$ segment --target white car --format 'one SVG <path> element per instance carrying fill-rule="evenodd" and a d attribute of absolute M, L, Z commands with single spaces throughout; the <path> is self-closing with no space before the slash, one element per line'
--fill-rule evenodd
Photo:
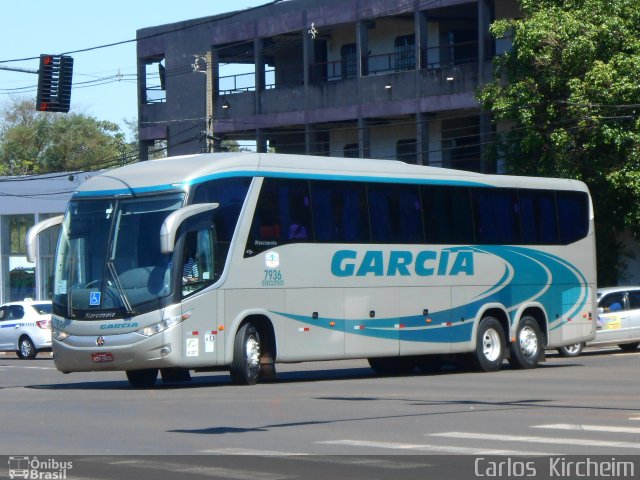
<path fill-rule="evenodd" d="M 598 301 L 598 314 L 596 338 L 588 343 L 589 346 L 617 345 L 622 351 L 631 352 L 636 350 L 640 344 L 640 286 L 622 286 L 620 287 L 611 287 L 598 289 L 597 295 Z M 573 357 L 581 353 L 585 345 L 584 343 L 574 344 L 557 349 L 562 356 Z"/>
<path fill-rule="evenodd" d="M 34 359 L 39 351 L 51 351 L 52 342 L 51 337 L 51 317 L 52 307 L 50 301 L 38 301 L 26 300 L 17 302 L 12 302 L 0 305 L 0 351 L 15 352 L 21 359 Z"/>

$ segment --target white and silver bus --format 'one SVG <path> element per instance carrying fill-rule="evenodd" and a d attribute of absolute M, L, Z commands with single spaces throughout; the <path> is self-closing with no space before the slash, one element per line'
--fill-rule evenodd
<path fill-rule="evenodd" d="M 429 369 L 444 354 L 464 354 L 479 371 L 496 371 L 506 358 L 514 368 L 532 368 L 544 359 L 544 350 L 590 340 L 595 336 L 596 282 L 593 209 L 586 185 L 572 180 L 489 175 L 380 160 L 251 153 L 220 153 L 177 157 L 139 163 L 112 170 L 89 179 L 73 194 L 65 215 L 34 226 L 27 237 L 28 255 L 36 255 L 37 233 L 60 222 L 61 231 L 55 256 L 52 329 L 55 366 L 62 372 L 121 370 L 133 386 L 153 386 L 160 371 L 163 381 L 188 380 L 191 371 L 229 369 L 233 383 L 250 384 L 275 373 L 274 363 L 366 358 L 377 373 L 407 372 L 418 366 Z"/>

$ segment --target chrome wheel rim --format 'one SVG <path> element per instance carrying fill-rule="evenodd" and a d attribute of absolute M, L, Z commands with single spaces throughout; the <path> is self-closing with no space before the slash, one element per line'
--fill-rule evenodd
<path fill-rule="evenodd" d="M 538 338 L 533 328 L 527 326 L 520 331 L 519 338 L 519 345 L 520 349 L 524 356 L 530 358 L 535 356 L 538 352 Z"/>
<path fill-rule="evenodd" d="M 484 357 L 488 360 L 492 362 L 496 361 L 499 357 L 501 353 L 500 335 L 498 333 L 495 329 L 488 329 L 484 334 L 482 338 L 482 350 Z"/>
<path fill-rule="evenodd" d="M 580 350 L 580 344 L 576 344 L 572 345 L 566 346 L 564 348 L 567 353 L 573 355 L 577 354 Z"/>
<path fill-rule="evenodd" d="M 28 357 L 32 354 L 32 349 L 31 345 L 28 341 L 24 340 L 20 342 L 20 349 L 21 353 L 24 357 Z"/>
<path fill-rule="evenodd" d="M 260 345 L 258 341 L 254 336 L 250 336 L 247 340 L 245 347 L 246 358 L 247 362 L 247 372 L 250 378 L 254 378 L 258 376 L 260 365 Z"/>

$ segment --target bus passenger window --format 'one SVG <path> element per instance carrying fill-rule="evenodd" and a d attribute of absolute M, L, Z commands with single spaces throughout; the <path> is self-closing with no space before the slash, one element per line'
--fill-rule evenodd
<path fill-rule="evenodd" d="M 251 256 L 277 246 L 287 244 L 313 240 L 313 232 L 311 222 L 311 213 L 308 180 L 265 178 L 263 181 L 245 251 L 245 256 Z"/>
<path fill-rule="evenodd" d="M 311 202 L 313 206 L 313 217 L 315 238 L 317 242 L 348 243 L 369 243 L 371 239 L 370 234 L 369 220 L 366 193 L 366 184 L 357 182 L 334 181 L 311 181 Z"/>

